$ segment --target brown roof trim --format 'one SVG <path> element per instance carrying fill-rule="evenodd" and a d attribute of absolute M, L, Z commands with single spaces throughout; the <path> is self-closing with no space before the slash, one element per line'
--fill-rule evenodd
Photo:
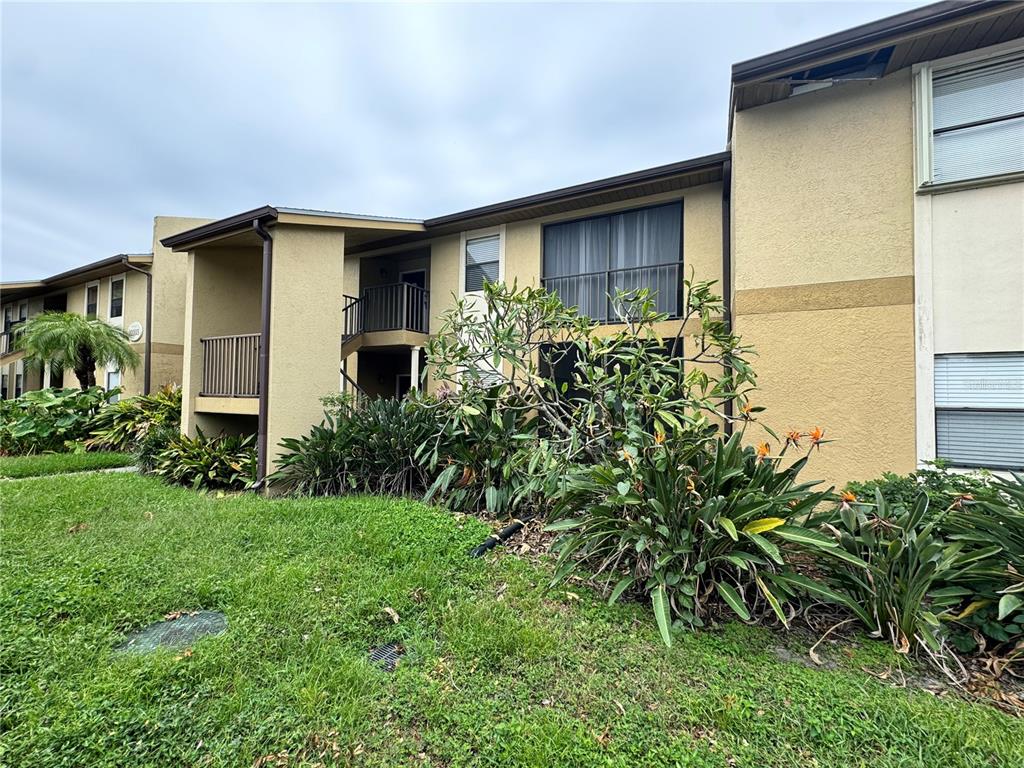
<path fill-rule="evenodd" d="M 174 249 L 198 241 L 232 233 L 250 230 L 254 219 L 259 219 L 262 223 L 267 224 L 276 221 L 278 214 L 278 210 L 272 206 L 266 205 L 261 207 L 222 219 L 164 238 L 160 241 L 163 246 Z"/>
<path fill-rule="evenodd" d="M 428 230 L 433 227 L 448 225 L 485 216 L 499 214 L 519 209 L 604 191 L 618 187 L 658 180 L 669 177 L 720 167 L 731 157 L 730 151 L 726 151 L 670 164 L 597 180 L 463 211 L 456 213 L 425 220 L 424 224 Z"/>
<path fill-rule="evenodd" d="M 74 277 L 83 276 L 87 273 L 101 269 L 122 264 L 125 258 L 137 264 L 152 264 L 153 254 L 118 254 L 113 256 L 94 262 L 45 278 L 41 282 L 47 285 L 66 280 Z"/>
<path fill-rule="evenodd" d="M 959 0 L 946 0 L 826 36 L 782 50 L 734 64 L 732 68 L 732 82 L 739 83 L 761 79 L 807 68 L 820 59 L 830 58 L 849 50 L 875 44 L 882 44 L 891 37 L 912 33 L 942 22 L 946 22 L 985 11 L 1019 4 L 1018 0 L 974 0 L 970 2 Z"/>

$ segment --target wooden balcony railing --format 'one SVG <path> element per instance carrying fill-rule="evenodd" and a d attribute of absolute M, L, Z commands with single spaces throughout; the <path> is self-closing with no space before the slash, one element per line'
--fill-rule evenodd
<path fill-rule="evenodd" d="M 260 333 L 250 334 L 210 337 L 200 339 L 203 346 L 203 370 L 201 396 L 222 397 L 257 397 L 259 393 L 258 380 L 258 366 Z"/>
<path fill-rule="evenodd" d="M 397 330 L 407 330 L 425 334 L 429 332 L 429 291 L 405 282 L 364 288 L 360 297 L 345 296 L 344 317 L 344 338 L 347 339 L 366 332 Z"/>

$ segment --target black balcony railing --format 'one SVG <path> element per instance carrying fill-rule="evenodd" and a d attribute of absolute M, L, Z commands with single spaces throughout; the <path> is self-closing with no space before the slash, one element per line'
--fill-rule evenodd
<path fill-rule="evenodd" d="M 401 330 L 407 330 L 425 334 L 429 332 L 429 291 L 407 282 L 364 288 L 360 297 L 345 296 L 344 317 L 344 338 L 348 339 L 365 332 Z"/>
<path fill-rule="evenodd" d="M 614 322 L 619 318 L 612 299 L 620 292 L 629 292 L 644 288 L 649 290 L 658 311 L 679 318 L 682 307 L 681 262 L 656 265 L 623 268 L 570 275 L 545 277 L 542 281 L 545 289 L 556 294 L 566 306 L 577 307 L 580 314 L 596 321 Z"/>
<path fill-rule="evenodd" d="M 203 349 L 203 368 L 201 396 L 224 397 L 257 397 L 259 393 L 258 380 L 258 366 L 260 333 L 210 337 L 200 339 Z"/>

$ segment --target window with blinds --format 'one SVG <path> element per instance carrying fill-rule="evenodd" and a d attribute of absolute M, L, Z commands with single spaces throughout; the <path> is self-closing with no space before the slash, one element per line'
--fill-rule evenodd
<path fill-rule="evenodd" d="M 997 469 L 1024 469 L 1024 352 L 1008 353 L 938 355 L 935 360 L 936 449 L 937 456 L 961 467 L 983 467 Z"/>
<path fill-rule="evenodd" d="M 465 265 L 465 278 L 464 291 L 468 293 L 482 291 L 485 282 L 497 282 L 499 278 L 500 244 L 500 235 L 494 235 L 485 237 L 466 240 Z"/>
<path fill-rule="evenodd" d="M 932 82 L 932 184 L 986 177 L 1024 171 L 1024 57 L 944 75 L 937 72 Z"/>

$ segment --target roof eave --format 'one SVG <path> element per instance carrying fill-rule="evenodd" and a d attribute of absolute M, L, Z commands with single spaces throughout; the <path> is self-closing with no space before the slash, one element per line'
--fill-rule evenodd
<path fill-rule="evenodd" d="M 729 150 L 679 162 L 593 181 L 467 210 L 452 214 L 428 219 L 424 222 L 428 230 L 435 227 L 448 225 L 484 216 L 493 215 L 561 200 L 689 173 L 693 173 L 721 166 L 730 156 Z"/>
<path fill-rule="evenodd" d="M 825 63 L 850 51 L 872 45 L 883 45 L 892 38 L 912 33 L 943 22 L 954 20 L 988 10 L 995 12 L 1011 4 L 1015 0 L 975 0 L 968 2 L 956 0 L 945 1 L 918 8 L 765 55 L 734 64 L 732 68 L 732 83 L 745 84 L 804 69 L 819 63 Z"/>
<path fill-rule="evenodd" d="M 160 244 L 175 251 L 187 250 L 188 246 L 248 230 L 252 226 L 252 222 L 257 219 L 266 224 L 276 221 L 278 213 L 276 208 L 266 205 L 169 236 L 160 240 Z"/>

